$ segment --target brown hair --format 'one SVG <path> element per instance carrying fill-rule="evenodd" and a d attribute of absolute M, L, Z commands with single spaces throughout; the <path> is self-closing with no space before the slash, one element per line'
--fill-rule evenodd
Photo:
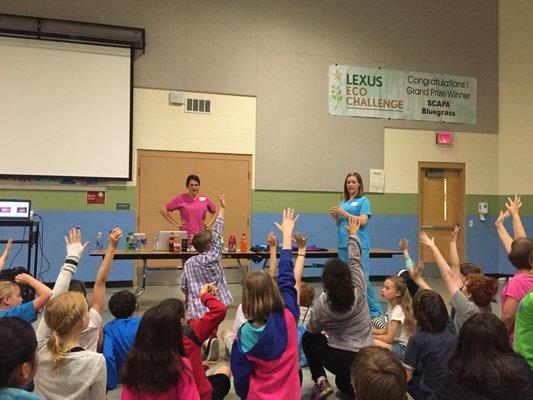
<path fill-rule="evenodd" d="M 396 304 L 400 305 L 401 308 L 404 313 L 405 317 L 404 324 L 406 330 L 408 334 L 414 334 L 417 328 L 416 322 L 413 311 L 412 303 L 412 299 L 409 292 L 407 284 L 403 278 L 398 276 L 391 276 L 386 278 L 392 282 L 396 290 L 400 295 L 396 297 L 397 301 Z"/>
<path fill-rule="evenodd" d="M 71 332 L 82 320 L 84 314 L 88 309 L 86 298 L 79 292 L 67 292 L 59 295 L 48 302 L 45 312 L 44 317 L 46 323 L 52 331 L 52 333 L 47 344 L 47 348 L 50 352 L 53 363 L 52 371 L 59 367 L 66 355 L 69 349 L 63 344 L 63 337 Z"/>
<path fill-rule="evenodd" d="M 200 253 L 202 253 L 208 250 L 211 244 L 212 240 L 212 232 L 209 230 L 203 230 L 194 235 L 192 240 L 192 244 L 196 250 Z"/>
<path fill-rule="evenodd" d="M 472 295 L 472 299 L 475 304 L 480 307 L 483 308 L 487 307 L 494 300 L 498 290 L 498 286 L 497 285 L 492 278 L 479 274 L 470 275 L 466 284 L 466 288 L 468 292 Z"/>
<path fill-rule="evenodd" d="M 533 239 L 529 238 L 520 238 L 513 240 L 511 246 L 511 250 L 508 256 L 508 258 L 515 268 L 519 269 L 523 269 L 530 270 L 533 268 L 530 263 L 529 260 L 530 253 L 533 251 Z"/>
<path fill-rule="evenodd" d="M 459 267 L 460 268 L 460 272 L 462 275 L 466 277 L 472 274 L 483 274 L 481 267 L 474 263 L 461 263 Z"/>
<path fill-rule="evenodd" d="M 420 330 L 427 332 L 442 332 L 446 327 L 449 320 L 448 312 L 445 304 L 441 296 L 437 293 L 428 289 L 418 291 L 413 298 L 413 312 Z"/>
<path fill-rule="evenodd" d="M 283 312 L 285 306 L 282 296 L 273 278 L 266 271 L 253 271 L 247 275 L 243 281 L 242 308 L 246 319 L 255 322 L 263 324 L 267 321 L 270 312 Z"/>
<path fill-rule="evenodd" d="M 350 199 L 350 195 L 346 187 L 346 182 L 349 177 L 354 177 L 358 180 L 359 186 L 358 191 L 355 197 L 360 197 L 364 195 L 364 188 L 362 178 L 360 174 L 356 172 L 350 172 L 352 173 L 348 173 L 346 177 L 345 177 L 343 190 L 344 196 L 344 200 L 346 200 Z"/>
<path fill-rule="evenodd" d="M 11 295 L 16 284 L 14 282 L 10 281 L 0 281 L 0 304 L 4 298 L 7 297 L 11 296 Z"/>
<path fill-rule="evenodd" d="M 351 381 L 355 391 L 358 400 L 405 400 L 407 391 L 407 375 L 405 369 L 399 360 L 391 351 L 375 346 L 371 346 L 361 349 L 358 353 L 356 360 L 353 364 L 351 370 Z"/>
<path fill-rule="evenodd" d="M 315 289 L 309 284 L 305 282 L 302 282 L 300 288 L 300 305 L 305 307 L 309 307 L 312 305 L 315 295 Z"/>

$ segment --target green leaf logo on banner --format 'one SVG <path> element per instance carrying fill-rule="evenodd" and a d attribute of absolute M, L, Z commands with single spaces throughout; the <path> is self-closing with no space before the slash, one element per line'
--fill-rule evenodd
<path fill-rule="evenodd" d="M 335 107 L 336 110 L 343 98 L 341 91 L 341 88 L 338 86 L 333 85 L 332 84 L 330 94 L 331 92 L 331 99 L 335 101 L 336 102 Z"/>

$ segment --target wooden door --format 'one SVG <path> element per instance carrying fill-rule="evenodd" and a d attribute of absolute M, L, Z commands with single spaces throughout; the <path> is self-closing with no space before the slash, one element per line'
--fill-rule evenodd
<path fill-rule="evenodd" d="M 225 216 L 225 221 L 223 234 L 226 244 L 230 234 L 234 234 L 238 237 L 245 232 L 250 239 L 250 229 L 249 225 L 251 210 L 251 156 L 241 155 L 138 150 L 138 169 L 137 182 L 138 192 L 137 215 L 137 231 L 146 233 L 149 239 L 148 244 L 151 249 L 152 235 L 162 230 L 172 230 L 176 229 L 161 216 L 160 211 L 171 198 L 179 194 L 187 191 L 185 184 L 187 176 L 193 174 L 198 175 L 201 181 L 200 192 L 209 196 L 218 207 L 217 191 L 226 194 L 228 206 Z M 150 266 L 168 266 L 170 262 L 163 260 L 152 260 Z"/>
<path fill-rule="evenodd" d="M 445 259 L 449 262 L 449 248 L 450 232 L 455 222 L 461 225 L 457 241 L 458 252 L 460 260 L 464 260 L 464 208 L 465 200 L 464 177 L 465 164 L 451 163 L 419 163 L 419 231 L 423 230 L 431 237 L 435 237 L 435 241 Z M 426 246 L 419 244 L 419 258 L 426 262 L 435 262 L 432 253 Z"/>

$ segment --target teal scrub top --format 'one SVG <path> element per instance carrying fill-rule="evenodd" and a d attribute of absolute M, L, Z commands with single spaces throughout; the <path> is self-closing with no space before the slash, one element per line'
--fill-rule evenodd
<path fill-rule="evenodd" d="M 371 206 L 369 201 L 363 194 L 363 196 L 343 201 L 338 205 L 350 214 L 356 216 L 360 216 L 366 214 L 370 219 L 371 215 Z M 349 234 L 346 228 L 348 221 L 346 217 L 339 217 L 338 234 L 338 248 L 346 248 Z M 364 249 L 370 249 L 370 239 L 367 230 L 367 225 L 360 227 L 358 235 L 361 241 L 361 247 Z"/>

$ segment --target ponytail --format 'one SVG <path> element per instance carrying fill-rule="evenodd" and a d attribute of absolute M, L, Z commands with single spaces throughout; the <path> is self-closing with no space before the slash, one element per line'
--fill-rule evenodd
<path fill-rule="evenodd" d="M 50 300 L 46 308 L 44 317 L 47 324 L 52 331 L 47 343 L 47 348 L 50 353 L 53 362 L 52 371 L 60 367 L 69 350 L 64 343 L 64 337 L 70 333 L 82 320 L 87 310 L 87 303 L 85 298 L 80 292 L 66 292 Z"/>

